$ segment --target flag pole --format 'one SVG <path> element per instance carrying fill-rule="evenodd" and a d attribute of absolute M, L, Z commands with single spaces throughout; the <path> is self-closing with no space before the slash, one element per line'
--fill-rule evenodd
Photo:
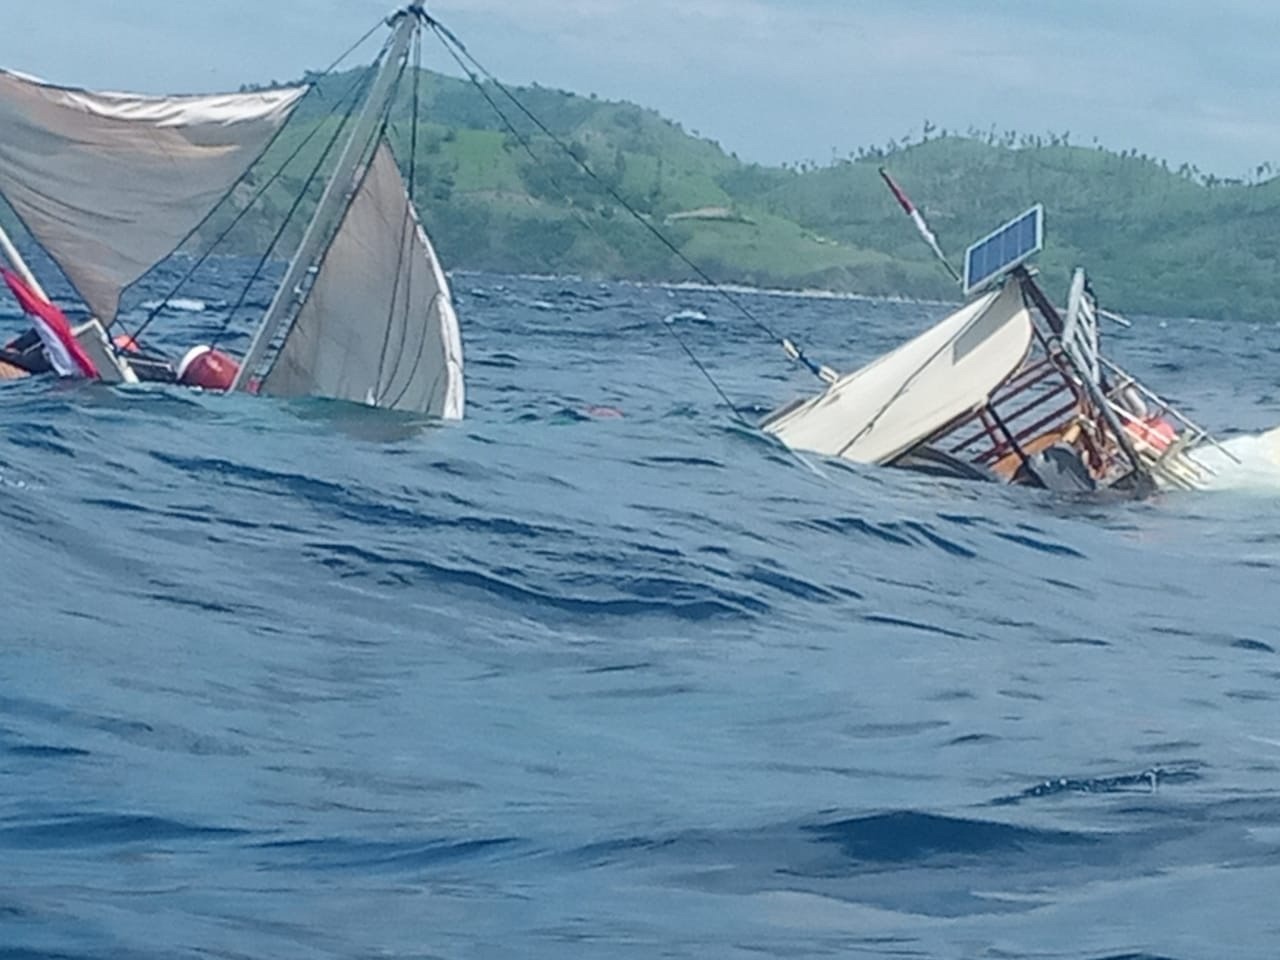
<path fill-rule="evenodd" d="M 919 211 L 910 200 L 902 189 L 892 178 L 884 167 L 880 167 L 878 172 L 893 194 L 899 204 L 912 220 L 917 230 L 956 283 L 962 283 L 962 278 L 942 252 L 935 236 Z M 1127 328 L 1132 326 L 1131 322 L 1124 317 L 1111 311 L 1097 307 L 1099 315 Z"/>
<path fill-rule="evenodd" d="M 27 286 L 42 299 L 48 302 L 49 298 L 44 290 L 17 249 L 4 227 L 0 224 L 0 252 L 9 263 L 13 271 L 19 275 Z"/>
<path fill-rule="evenodd" d="M 961 277 L 942 252 L 936 237 L 925 221 L 923 216 L 910 200 L 902 189 L 892 178 L 884 167 L 879 167 L 879 173 L 900 205 L 910 218 L 923 239 L 954 280 L 960 284 Z"/>

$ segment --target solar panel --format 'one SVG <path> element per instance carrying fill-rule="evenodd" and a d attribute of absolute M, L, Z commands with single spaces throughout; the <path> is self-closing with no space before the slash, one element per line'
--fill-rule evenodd
<path fill-rule="evenodd" d="M 964 291 L 967 295 L 993 282 L 1041 251 L 1043 247 L 1043 205 L 1037 204 L 1023 214 L 1007 223 L 969 247 L 965 256 Z"/>

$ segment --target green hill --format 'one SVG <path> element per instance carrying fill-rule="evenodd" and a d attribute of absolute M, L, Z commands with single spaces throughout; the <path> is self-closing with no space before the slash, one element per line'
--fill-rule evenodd
<path fill-rule="evenodd" d="M 795 170 L 748 164 L 648 109 L 534 86 L 513 91 L 523 104 L 599 176 L 596 183 L 495 88 L 424 71 L 418 88 L 420 163 L 415 172 L 422 215 L 445 262 L 452 267 L 641 279 L 690 280 L 693 274 L 608 194 L 613 190 L 718 282 L 926 297 L 957 297 L 956 289 L 925 248 L 879 178 L 876 168 L 885 163 L 913 196 L 956 261 L 966 244 L 1037 201 L 1047 207 L 1047 250 L 1039 261 L 1051 289 L 1063 288 L 1072 266 L 1088 267 L 1099 293 L 1116 309 L 1220 317 L 1269 318 L 1280 293 L 1280 181 L 1223 182 L 1135 154 L 1067 145 L 1067 137 L 942 136 L 867 150 L 829 167 Z M 354 72 L 325 78 L 274 153 L 279 157 L 345 98 L 360 76 Z M 399 156 L 407 157 L 412 98 L 405 88 L 393 112 L 392 136 Z M 279 210 L 299 184 L 268 194 L 269 206 Z M 505 113 L 530 150 L 510 130 L 485 95 Z M 261 220 L 255 215 L 253 240 L 261 243 Z M 718 216 L 680 216 L 712 207 Z"/>
<path fill-rule="evenodd" d="M 535 86 L 512 91 L 574 155 L 563 152 L 497 88 L 423 71 L 417 89 L 420 123 L 412 125 L 412 84 L 405 81 L 392 113 L 391 138 L 401 159 L 415 135 L 419 149 L 413 176 L 422 217 L 447 267 L 656 280 L 692 280 L 692 272 L 609 194 L 613 191 L 717 282 L 954 299 L 959 292 L 932 258 L 878 177 L 877 166 L 887 165 L 922 209 L 956 263 L 965 245 L 1037 201 L 1047 208 L 1047 250 L 1040 260 L 1050 290 L 1064 290 L 1070 268 L 1085 265 L 1106 305 L 1125 311 L 1252 319 L 1273 318 L 1280 292 L 1280 180 L 1263 178 L 1263 166 L 1255 183 L 1221 181 L 1137 155 L 1068 145 L 1066 136 L 944 135 L 867 150 L 827 167 L 775 168 L 749 164 L 649 109 Z M 259 252 L 267 245 L 364 76 L 354 71 L 323 78 L 250 178 L 196 239 L 207 246 L 261 187 L 266 191 L 218 249 Z M 286 256 L 300 234 L 300 215 L 282 237 L 276 253 Z M 296 149 L 301 151 L 277 181 L 267 180 Z M 489 101 L 504 111 L 520 136 L 514 135 Z M 574 157 L 587 163 L 599 179 L 585 176 Z"/>
<path fill-rule="evenodd" d="M 1038 201 L 1046 204 L 1046 250 L 1039 262 L 1052 289 L 1064 287 L 1071 267 L 1085 265 L 1101 295 L 1124 310 L 1270 319 L 1280 298 L 1280 182 L 1225 183 L 1174 172 L 1149 158 L 1057 144 L 1013 148 L 950 136 L 912 145 L 883 158 L 871 158 L 811 172 L 753 196 L 754 203 L 845 242 L 875 246 L 906 262 L 928 256 L 877 176 L 877 165 L 884 161 L 921 207 L 944 247 L 958 257 L 967 243 Z"/>

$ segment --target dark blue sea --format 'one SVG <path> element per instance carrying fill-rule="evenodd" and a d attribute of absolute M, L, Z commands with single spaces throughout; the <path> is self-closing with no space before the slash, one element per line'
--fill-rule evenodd
<path fill-rule="evenodd" d="M 455 274 L 468 372 L 468 418 L 448 425 L 334 403 L 35 381 L 0 386 L 0 959 L 9 960 L 224 958 L 1168 958 L 1280 957 L 1280 485 L 1162 495 L 1143 501 L 1074 499 L 796 457 L 734 420 L 670 334 L 673 326 L 750 417 L 816 386 L 713 291 Z M 1225 436 L 1280 424 L 1280 326 L 1146 319 L 1106 332 L 1111 353 Z M 942 316 L 945 306 L 747 293 L 742 302 L 821 361 L 847 370 Z M 157 341 L 179 351 L 222 327 L 241 266 L 229 261 L 154 323 Z M 230 347 L 242 349 L 259 301 L 233 318 Z M 146 313 L 144 289 L 127 316 Z M 3 330 L 22 326 L 8 305 Z"/>

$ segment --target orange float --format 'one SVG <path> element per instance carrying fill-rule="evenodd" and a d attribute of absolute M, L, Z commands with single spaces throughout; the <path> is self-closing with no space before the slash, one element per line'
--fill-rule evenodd
<path fill-rule="evenodd" d="M 181 359 L 176 371 L 177 380 L 184 385 L 212 390 L 226 391 L 231 389 L 239 370 L 239 364 L 230 356 L 207 345 L 194 347 Z"/>

